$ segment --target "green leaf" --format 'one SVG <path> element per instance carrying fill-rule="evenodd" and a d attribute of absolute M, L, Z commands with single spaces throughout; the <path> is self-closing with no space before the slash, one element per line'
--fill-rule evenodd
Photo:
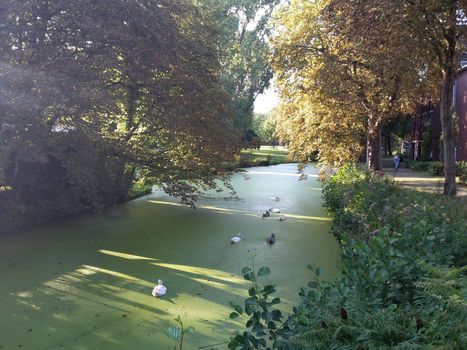
<path fill-rule="evenodd" d="M 246 341 L 245 340 L 244 336 L 237 334 L 231 341 L 229 344 L 229 348 L 232 349 L 238 349 L 236 348 L 240 345 L 247 345 Z M 232 348 L 231 346 L 232 343 Z"/>
<path fill-rule="evenodd" d="M 178 341 L 181 339 L 181 335 L 182 333 L 181 328 L 175 326 L 170 326 L 166 332 L 166 335 L 171 338 L 177 341 Z"/>
<path fill-rule="evenodd" d="M 249 267 L 243 267 L 241 271 L 242 275 L 244 275 L 252 271 L 253 270 Z"/>
<path fill-rule="evenodd" d="M 334 332 L 332 335 L 332 339 L 335 340 L 336 340 L 343 327 L 341 326 L 339 326 Z"/>
<path fill-rule="evenodd" d="M 272 319 L 275 321 L 280 321 L 280 320 L 282 316 L 282 314 L 280 310 L 273 310 L 272 313 Z"/>
<path fill-rule="evenodd" d="M 239 315 L 240 314 L 236 312 L 232 312 L 231 314 L 230 312 L 229 318 L 232 319 L 237 318 Z"/>
<path fill-rule="evenodd" d="M 258 271 L 258 276 L 261 277 L 265 277 L 269 275 L 270 275 L 271 271 L 269 267 L 261 267 Z"/>
<path fill-rule="evenodd" d="M 245 307 L 245 311 L 248 316 L 251 316 L 254 310 L 252 306 L 248 304 L 246 304 Z"/>
<path fill-rule="evenodd" d="M 292 330 L 296 327 L 296 323 L 293 318 L 289 317 L 289 319 L 287 321 L 287 325 L 290 330 Z"/>
<path fill-rule="evenodd" d="M 248 298 L 245 300 L 245 305 L 256 305 L 258 302 L 258 298 L 256 296 L 252 296 L 254 297 Z"/>
<path fill-rule="evenodd" d="M 263 288 L 262 292 L 264 295 L 268 295 L 274 293 L 276 291 L 274 286 L 272 285 L 267 285 Z"/>
<path fill-rule="evenodd" d="M 252 271 L 248 273 L 247 272 L 244 276 L 243 274 L 244 279 L 250 281 L 254 281 L 255 279 L 255 273 Z"/>
<path fill-rule="evenodd" d="M 281 304 L 279 303 L 281 303 L 281 299 L 277 297 L 273 299 L 272 298 L 271 305 Z"/>
<path fill-rule="evenodd" d="M 324 269 L 321 267 L 317 267 L 315 270 L 315 272 L 316 276 L 320 277 L 319 276 L 324 272 Z"/>
<path fill-rule="evenodd" d="M 235 302 L 230 301 L 229 303 L 232 308 L 234 308 L 234 310 L 240 314 L 242 314 L 243 313 L 242 308 L 240 305 L 233 303 Z"/>

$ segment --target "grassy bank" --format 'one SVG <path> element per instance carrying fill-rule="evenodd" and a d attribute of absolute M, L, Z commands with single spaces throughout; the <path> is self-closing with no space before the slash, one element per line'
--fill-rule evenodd
<path fill-rule="evenodd" d="M 290 316 L 273 319 L 274 326 L 267 318 L 268 314 L 274 315 L 273 304 L 265 304 L 266 311 L 264 320 L 249 322 L 247 333 L 240 333 L 232 339 L 231 348 L 266 348 L 266 343 L 274 342 L 273 348 L 285 349 L 467 349 L 467 300 L 466 262 L 467 250 L 467 221 L 465 217 L 467 204 L 459 200 L 400 188 L 391 179 L 359 171 L 351 167 L 345 167 L 324 183 L 323 195 L 326 206 L 334 216 L 332 232 L 339 241 L 342 251 L 342 276 L 334 282 L 322 282 L 321 269 L 313 269 L 317 277 L 301 290 L 302 301 Z M 248 347 L 254 343 L 259 343 L 259 347 Z"/>
<path fill-rule="evenodd" d="M 149 184 L 143 184 L 139 182 L 134 182 L 127 195 L 127 200 L 132 200 L 143 196 L 151 193 L 152 191 L 153 186 Z"/>
<path fill-rule="evenodd" d="M 238 163 L 240 167 L 264 166 L 271 165 L 275 165 L 285 163 L 290 163 L 295 161 L 288 158 L 288 151 L 284 150 L 260 150 L 248 149 L 246 150 L 242 150 L 239 156 Z"/>

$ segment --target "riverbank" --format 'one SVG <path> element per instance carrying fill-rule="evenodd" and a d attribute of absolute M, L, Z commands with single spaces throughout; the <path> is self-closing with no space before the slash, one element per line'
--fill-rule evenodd
<path fill-rule="evenodd" d="M 240 168 L 245 168 L 293 163 L 293 160 L 289 159 L 286 147 L 282 146 L 277 146 L 277 148 L 273 146 L 262 146 L 260 150 L 254 149 L 242 149 L 235 163 L 230 163 L 225 165 L 225 169 L 237 170 Z M 142 184 L 135 182 L 129 191 L 126 200 L 129 201 L 146 195 L 151 193 L 153 186 L 146 184 Z"/>
<path fill-rule="evenodd" d="M 451 198 L 401 187 L 390 178 L 357 170 L 353 167 L 345 166 L 325 182 L 323 192 L 326 207 L 334 214 L 332 232 L 339 241 L 342 251 L 342 276 L 330 283 L 320 281 L 318 269 L 315 276 L 301 292 L 302 299 L 280 329 L 273 334 L 273 339 L 284 348 L 301 348 L 304 344 L 315 349 L 344 348 L 349 349 L 440 349 L 461 350 L 466 348 L 467 288 L 465 273 L 467 269 L 467 217 L 467 203 L 457 198 Z M 233 340 L 249 341 L 248 335 Z"/>

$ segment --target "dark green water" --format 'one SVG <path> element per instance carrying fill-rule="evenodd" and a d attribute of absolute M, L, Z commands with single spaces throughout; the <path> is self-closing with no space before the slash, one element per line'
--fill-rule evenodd
<path fill-rule="evenodd" d="M 164 333 L 178 314 L 187 326 L 195 326 L 196 333 L 187 335 L 184 349 L 191 349 L 228 340 L 229 334 L 245 320 L 229 320 L 229 301 L 243 301 L 248 285 L 241 277 L 240 269 L 249 264 L 249 257 L 254 255 L 256 267 L 266 265 L 272 268 L 272 275 L 266 280 L 275 283 L 286 309 L 299 300 L 298 289 L 310 280 L 311 274 L 305 266 L 310 263 L 324 267 L 328 279 L 336 275 L 339 256 L 337 243 L 329 233 L 330 219 L 321 207 L 321 192 L 312 167 L 308 171 L 311 175 L 307 181 L 298 181 L 295 164 L 285 164 L 280 166 L 252 168 L 246 174 L 236 174 L 233 180 L 239 199 L 225 199 L 226 193 L 212 193 L 202 198 L 196 211 L 180 205 L 177 201 L 161 193 L 156 193 L 111 209 L 101 214 L 82 217 L 65 222 L 46 226 L 15 236 L 0 237 L 0 349 L 167 349 L 175 344 Z M 165 297 L 157 299 L 151 296 L 151 291 L 159 277 L 169 289 Z M 278 214 L 264 220 L 259 213 L 271 207 L 278 207 L 289 219 L 279 223 Z M 268 247 L 264 239 L 272 232 L 277 232 L 277 244 Z M 239 244 L 230 245 L 229 238 L 240 231 L 243 239 Z M 279 202 L 271 201 L 270 196 L 280 196 Z"/>

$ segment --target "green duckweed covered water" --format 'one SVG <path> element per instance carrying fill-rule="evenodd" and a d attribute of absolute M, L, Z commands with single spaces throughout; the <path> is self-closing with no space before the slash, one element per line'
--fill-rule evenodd
<path fill-rule="evenodd" d="M 180 205 L 177 200 L 157 192 L 96 215 L 85 216 L 57 224 L 49 225 L 20 234 L 0 237 L 0 349 L 173 349 L 174 342 L 164 334 L 179 314 L 186 325 L 195 327 L 196 333 L 187 335 L 183 349 L 194 349 L 228 340 L 233 330 L 245 323 L 243 319 L 229 320 L 229 301 L 241 302 L 247 295 L 248 284 L 240 275 L 241 268 L 249 264 L 249 258 L 254 254 L 256 267 L 268 265 L 273 271 L 267 280 L 275 284 L 287 310 L 299 300 L 298 292 L 312 277 L 306 265 L 311 263 L 324 267 L 326 277 L 331 278 L 336 275 L 339 256 L 337 243 L 328 232 L 331 220 L 321 206 L 321 191 L 312 167 L 308 169 L 310 176 L 307 181 L 298 181 L 295 164 L 285 164 L 277 166 L 253 168 L 232 178 L 239 199 L 226 199 L 227 193 L 211 193 L 200 199 L 197 211 Z M 151 292 L 159 277 L 169 289 L 163 298 L 152 298 Z M 279 222 L 277 213 L 263 220 L 260 213 L 271 207 L 278 207 L 287 217 L 286 222 Z M 272 231 L 277 233 L 277 243 L 271 247 L 264 240 Z M 234 246 L 228 242 L 236 232 L 242 232 L 242 241 Z M 271 200 L 272 196 L 279 196 L 279 202 Z"/>

